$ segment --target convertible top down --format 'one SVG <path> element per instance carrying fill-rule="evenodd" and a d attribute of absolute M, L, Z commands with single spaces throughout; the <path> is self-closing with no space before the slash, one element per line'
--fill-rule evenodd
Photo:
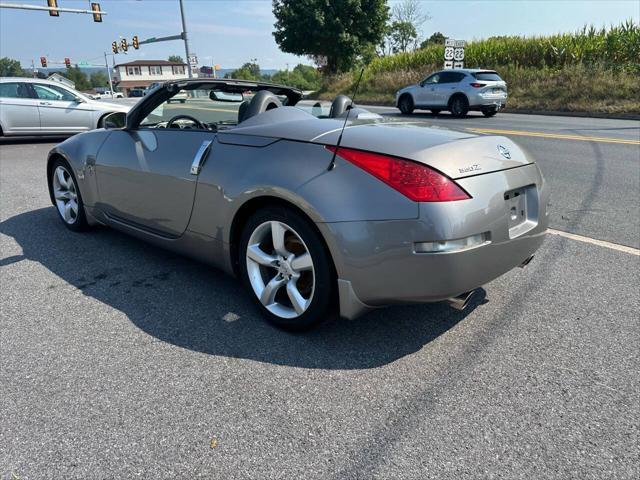
<path fill-rule="evenodd" d="M 395 303 L 449 301 L 454 307 L 463 308 L 473 290 L 517 266 L 528 263 L 543 240 L 547 225 L 548 189 L 537 165 L 515 144 L 505 137 L 480 136 L 427 126 L 423 123 L 386 120 L 352 104 L 348 97 L 338 96 L 328 108 L 320 103 L 301 102 L 302 93 L 298 89 L 258 82 L 198 79 L 165 83 L 148 95 L 125 116 L 117 113 L 105 120 L 106 128 L 77 135 L 56 146 L 49 154 L 47 168 L 50 196 L 64 225 L 75 232 L 100 223 L 208 263 L 240 278 L 268 320 L 283 328 L 305 329 L 324 319 L 336 300 L 341 316 L 352 319 L 370 309 Z M 186 103 L 167 102 L 179 93 Z"/>

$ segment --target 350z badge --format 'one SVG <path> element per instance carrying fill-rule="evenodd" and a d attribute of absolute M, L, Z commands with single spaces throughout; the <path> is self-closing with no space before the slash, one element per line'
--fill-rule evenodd
<path fill-rule="evenodd" d="M 477 171 L 481 170 L 481 169 L 480 165 L 476 164 L 473 164 L 473 165 L 466 167 L 460 168 L 458 169 L 461 174 L 464 173 L 472 172 L 473 171 Z"/>

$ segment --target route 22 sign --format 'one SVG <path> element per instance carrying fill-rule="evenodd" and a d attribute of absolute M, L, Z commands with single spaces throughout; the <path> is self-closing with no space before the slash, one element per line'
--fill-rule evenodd
<path fill-rule="evenodd" d="M 445 39 L 444 61 L 444 69 L 460 68 L 464 68 L 464 64 L 463 62 L 465 55 L 464 49 L 465 51 L 466 42 L 463 40 L 457 40 L 449 38 Z"/>

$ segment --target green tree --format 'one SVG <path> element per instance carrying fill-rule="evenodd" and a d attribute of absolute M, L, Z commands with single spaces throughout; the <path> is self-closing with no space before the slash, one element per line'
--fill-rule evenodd
<path fill-rule="evenodd" d="M 260 66 L 256 63 L 251 62 L 247 62 L 238 69 L 226 74 L 225 77 L 230 78 L 250 80 L 257 81 L 263 79 L 260 70 Z"/>
<path fill-rule="evenodd" d="M 273 0 L 273 12 L 276 19 L 274 37 L 282 51 L 299 55 L 306 55 L 312 58 L 329 73 L 348 70 L 358 58 L 373 45 L 377 45 L 381 42 L 389 15 L 388 7 L 385 0 L 344 0 L 338 1 L 316 0 Z"/>
<path fill-rule="evenodd" d="M 418 35 L 417 31 L 413 24 L 409 22 L 403 22 L 395 21 L 391 26 L 389 36 L 391 41 L 391 45 L 393 53 L 406 52 L 413 49 L 416 43 Z"/>
<path fill-rule="evenodd" d="M 176 63 L 180 63 L 184 64 L 185 63 L 182 57 L 178 55 L 171 55 L 168 57 L 168 61 Z"/>
<path fill-rule="evenodd" d="M 100 87 L 107 87 L 109 83 L 108 78 L 106 74 L 102 72 L 95 72 L 90 75 L 90 83 L 93 88 Z"/>
<path fill-rule="evenodd" d="M 91 88 L 91 84 L 87 76 L 78 66 L 73 66 L 75 67 L 70 67 L 63 71 L 57 72 L 74 82 L 76 90 L 87 90 Z"/>
<path fill-rule="evenodd" d="M 321 83 L 321 76 L 317 69 L 311 66 L 300 64 L 298 64 L 292 71 L 280 70 L 272 75 L 269 80 L 274 83 L 281 84 L 298 88 L 302 90 L 319 90 Z"/>
<path fill-rule="evenodd" d="M 19 77 L 26 76 L 21 66 L 19 61 L 6 57 L 2 57 L 0 60 L 0 77 Z"/>
<path fill-rule="evenodd" d="M 435 33 L 431 35 L 428 39 L 424 40 L 420 45 L 420 49 L 425 48 L 431 45 L 443 45 L 445 42 L 446 38 L 443 34 L 439 32 L 435 32 Z"/>

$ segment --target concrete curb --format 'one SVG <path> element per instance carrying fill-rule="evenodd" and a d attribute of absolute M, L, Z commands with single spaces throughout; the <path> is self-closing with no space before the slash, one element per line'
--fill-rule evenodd
<path fill-rule="evenodd" d="M 619 113 L 589 112 L 554 111 L 521 109 L 513 109 L 508 107 L 500 111 L 504 113 L 522 114 L 552 116 L 577 117 L 630 120 L 640 120 L 640 113 Z M 371 102 L 364 100 L 361 101 L 356 98 L 356 104 L 389 107 L 395 107 L 394 103 L 386 102 Z"/>

